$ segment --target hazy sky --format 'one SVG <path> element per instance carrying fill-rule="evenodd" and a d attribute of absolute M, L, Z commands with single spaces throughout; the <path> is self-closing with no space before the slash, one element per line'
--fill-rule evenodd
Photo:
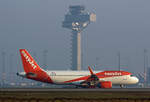
<path fill-rule="evenodd" d="M 124 70 L 135 72 L 143 71 L 143 52 L 144 48 L 150 50 L 150 1 L 148 0 L 0 0 L 0 52 L 5 51 L 6 53 L 6 70 L 13 68 L 14 72 L 23 71 L 20 59 L 19 50 L 21 48 L 26 48 L 32 55 L 36 55 L 36 59 L 38 63 L 42 66 L 43 62 L 43 57 L 42 53 L 44 49 L 48 49 L 48 64 L 49 70 L 62 69 L 69 69 L 70 65 L 70 60 L 71 35 L 71 31 L 62 27 L 62 21 L 64 20 L 64 16 L 68 11 L 69 5 L 84 5 L 87 11 L 96 13 L 97 17 L 97 21 L 91 24 L 82 32 L 83 58 L 83 69 L 87 69 L 87 65 L 93 65 L 97 63 L 99 66 L 97 69 L 101 70 L 106 68 L 107 70 L 112 69 L 117 69 L 118 62 L 117 61 L 117 52 L 120 51 L 121 55 L 121 64 L 129 67 L 121 68 Z M 13 53 L 13 65 L 10 65 L 10 57 Z M 3 59 L 0 56 L 0 65 Z M 149 50 L 147 55 L 150 57 Z M 98 59 L 96 62 L 96 57 Z"/>

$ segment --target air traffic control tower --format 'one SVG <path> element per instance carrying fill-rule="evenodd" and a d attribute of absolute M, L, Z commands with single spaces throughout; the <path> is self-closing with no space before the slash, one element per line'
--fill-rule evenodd
<path fill-rule="evenodd" d="M 88 24 L 92 21 L 96 21 L 96 15 L 94 13 L 90 13 L 86 11 L 85 12 L 85 7 L 83 6 L 77 5 L 75 6 L 69 6 L 69 11 L 65 16 L 65 18 L 63 22 L 62 23 L 62 27 L 67 28 L 72 30 L 72 51 L 71 49 L 72 53 L 71 58 L 72 60 L 71 65 L 71 69 L 74 70 L 81 70 L 81 32 L 82 32 L 84 28 L 86 28 Z"/>

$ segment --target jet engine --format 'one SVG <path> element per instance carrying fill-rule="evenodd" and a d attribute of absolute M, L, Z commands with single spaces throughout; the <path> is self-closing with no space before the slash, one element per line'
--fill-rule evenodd
<path fill-rule="evenodd" d="M 100 88 L 112 88 L 112 82 L 110 81 L 102 81 L 104 82 L 100 82 Z"/>

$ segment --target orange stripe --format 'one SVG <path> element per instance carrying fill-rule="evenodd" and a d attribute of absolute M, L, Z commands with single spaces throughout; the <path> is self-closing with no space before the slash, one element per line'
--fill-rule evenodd
<path fill-rule="evenodd" d="M 131 75 L 131 73 L 124 71 L 106 71 L 97 73 L 95 74 L 99 77 L 97 78 L 105 78 L 118 76 Z M 78 78 L 71 80 L 63 82 L 65 83 L 70 83 L 75 81 L 86 80 L 91 76 L 89 75 L 90 76 L 86 76 Z M 105 73 L 111 73 L 109 74 L 113 73 L 111 74 L 116 73 L 121 73 L 121 75 L 105 75 Z"/>

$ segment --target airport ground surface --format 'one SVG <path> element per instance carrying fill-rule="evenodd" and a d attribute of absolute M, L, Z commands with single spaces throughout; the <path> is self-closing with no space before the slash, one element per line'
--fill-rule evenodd
<path fill-rule="evenodd" d="M 148 88 L 129 88 L 119 89 L 121 88 L 113 89 L 59 89 L 41 88 L 33 88 L 35 89 L 28 88 L 24 89 L 20 88 L 8 88 L 2 89 L 1 87 L 0 92 L 0 102 L 78 102 L 76 101 L 81 102 L 150 102 L 150 89 Z"/>

